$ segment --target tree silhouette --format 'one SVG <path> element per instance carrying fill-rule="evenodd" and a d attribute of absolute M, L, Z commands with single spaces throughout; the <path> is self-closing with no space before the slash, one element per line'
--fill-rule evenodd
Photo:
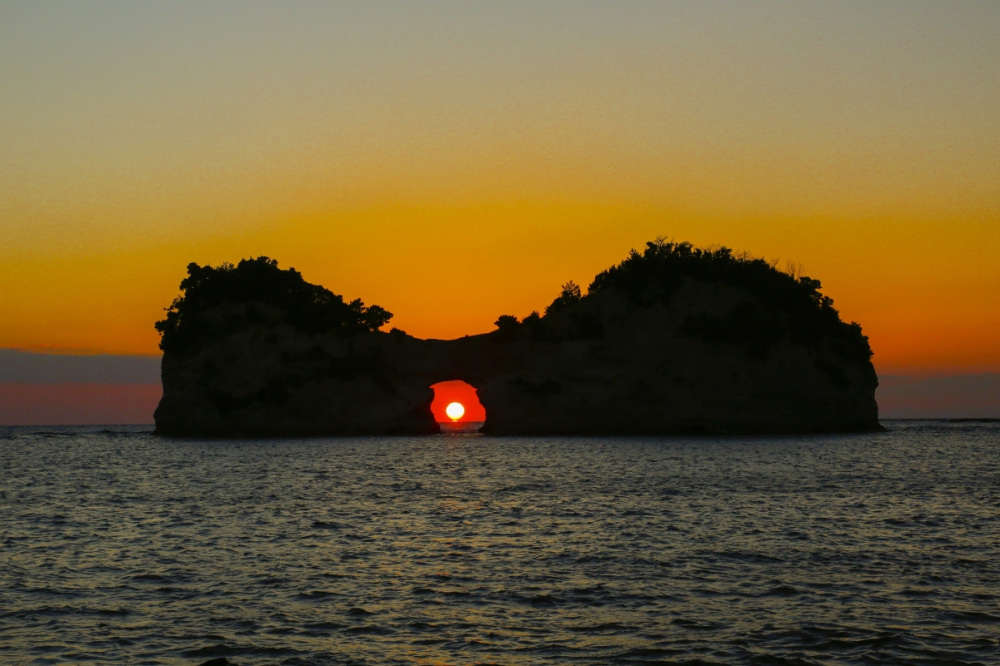
<path fill-rule="evenodd" d="M 590 312 L 575 309 L 578 304 L 607 292 L 613 292 L 628 300 L 633 307 L 647 307 L 660 303 L 668 306 L 674 294 L 685 281 L 718 282 L 745 290 L 757 305 L 744 305 L 731 315 L 720 318 L 705 314 L 690 315 L 682 324 L 680 332 L 711 342 L 734 344 L 758 359 L 767 356 L 771 345 L 784 340 L 805 344 L 826 340 L 840 357 L 852 362 L 867 363 L 873 353 L 858 324 L 842 322 L 832 300 L 820 292 L 821 281 L 804 276 L 799 264 L 786 264 L 786 271 L 779 270 L 777 260 L 768 261 L 745 252 L 736 253 L 724 246 L 698 248 L 687 242 L 676 243 L 661 237 L 647 243 L 642 253 L 632 249 L 627 259 L 596 275 L 585 296 L 572 280 L 563 285 L 560 295 L 546 308 L 544 319 L 536 312 L 524 318 L 521 324 L 533 339 L 551 339 L 556 334 L 548 330 L 546 320 L 552 314 L 565 311 L 573 313 L 577 338 L 594 338 L 604 334 L 601 322 Z"/>
<path fill-rule="evenodd" d="M 748 338 L 755 354 L 765 353 L 767 341 L 777 341 L 788 335 L 796 342 L 813 343 L 825 338 L 830 341 L 836 352 L 846 360 L 867 363 L 872 355 L 868 340 L 857 323 L 842 323 L 831 298 L 822 294 L 820 281 L 799 274 L 800 268 L 787 272 L 778 271 L 775 261 L 769 262 L 745 253 L 734 254 L 728 247 L 696 248 L 689 243 L 675 243 L 660 238 L 648 243 L 642 253 L 633 250 L 625 260 L 597 275 L 589 288 L 589 295 L 616 289 L 636 305 L 647 306 L 659 302 L 667 304 L 684 280 L 693 279 L 727 284 L 745 289 L 772 311 L 787 314 L 786 331 L 779 332 L 774 323 L 756 316 L 747 321 L 736 318 L 726 321 L 692 320 L 685 325 L 685 332 L 713 340 Z"/>
<path fill-rule="evenodd" d="M 575 304 L 582 300 L 582 296 L 581 287 L 571 280 L 562 285 L 562 290 L 560 294 L 545 310 L 546 315 L 553 313 Z"/>
<path fill-rule="evenodd" d="M 503 314 L 493 323 L 501 332 L 505 332 L 515 330 L 519 325 L 518 319 L 515 316 Z"/>
<path fill-rule="evenodd" d="M 343 297 L 317 285 L 306 282 L 296 269 L 280 269 L 276 260 L 262 256 L 243 260 L 236 265 L 224 263 L 217 267 L 188 264 L 188 276 L 179 284 L 183 293 L 166 310 L 166 317 L 154 325 L 161 335 L 160 348 L 164 351 L 183 353 L 193 349 L 204 340 L 223 336 L 257 321 L 281 321 L 307 333 L 331 332 L 341 336 L 349 336 L 377 330 L 391 319 L 391 313 L 376 305 L 366 307 L 359 298 L 345 304 Z M 210 316 L 211 311 L 225 309 L 224 316 Z"/>

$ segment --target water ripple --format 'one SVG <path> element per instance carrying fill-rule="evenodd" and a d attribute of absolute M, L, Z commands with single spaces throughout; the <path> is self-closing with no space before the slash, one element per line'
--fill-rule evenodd
<path fill-rule="evenodd" d="M 885 433 L 851 437 L 692 439 L 493 438 L 480 436 L 261 441 L 182 441 L 157 438 L 140 428 L 7 428 L 0 439 L 0 662 L 25 664 L 116 663 L 245 665 L 462 663 L 695 664 L 990 664 L 1000 660 L 1000 423 L 897 422 Z"/>

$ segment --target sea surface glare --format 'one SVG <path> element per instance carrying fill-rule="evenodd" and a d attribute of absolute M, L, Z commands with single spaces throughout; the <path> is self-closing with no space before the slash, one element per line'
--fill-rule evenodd
<path fill-rule="evenodd" d="M 730 664 L 1000 664 L 1000 423 L 888 422 L 886 433 L 848 436 L 698 439 L 664 438 L 495 438 L 478 435 L 254 441 L 201 441 L 160 438 L 141 428 L 0 428 L 0 664 L 197 664 L 219 656 L 238 664 L 584 664 L 645 663 Z"/>

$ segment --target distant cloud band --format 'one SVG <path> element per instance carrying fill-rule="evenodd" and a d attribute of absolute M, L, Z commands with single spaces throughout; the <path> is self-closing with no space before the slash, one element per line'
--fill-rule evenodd
<path fill-rule="evenodd" d="M 94 384 L 160 384 L 160 356 L 99 355 L 85 356 L 36 353 L 10 349 L 0 349 L 0 383 L 39 384 L 85 383 Z"/>
<path fill-rule="evenodd" d="M 880 418 L 1000 418 L 1000 374 L 996 373 L 971 374 L 930 377 L 919 377 L 895 375 L 879 376 L 880 384 L 876 396 L 880 411 Z"/>

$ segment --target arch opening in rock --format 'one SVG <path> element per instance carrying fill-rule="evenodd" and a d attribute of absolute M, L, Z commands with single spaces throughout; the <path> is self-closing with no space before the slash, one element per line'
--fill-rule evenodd
<path fill-rule="evenodd" d="M 474 433 L 480 431 L 486 420 L 486 411 L 479 399 L 475 387 L 462 380 L 449 380 L 434 384 L 430 387 L 434 392 L 434 398 L 431 404 L 431 411 L 440 428 L 442 433 Z"/>

